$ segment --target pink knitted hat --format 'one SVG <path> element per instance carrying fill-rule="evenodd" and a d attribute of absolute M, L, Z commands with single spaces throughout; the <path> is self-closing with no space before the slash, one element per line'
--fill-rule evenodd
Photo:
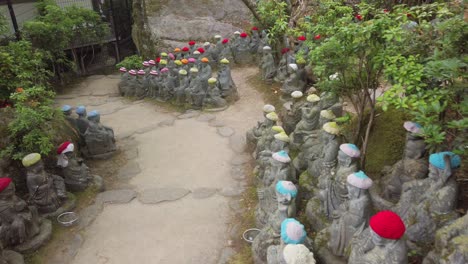
<path fill-rule="evenodd" d="M 351 185 L 361 189 L 368 189 L 372 186 L 373 182 L 363 171 L 360 171 L 349 175 L 347 178 L 347 182 Z"/>
<path fill-rule="evenodd" d="M 152 75 L 159 75 L 157 71 L 155 70 L 151 70 L 150 73 Z"/>
<path fill-rule="evenodd" d="M 196 61 L 196 59 L 194 58 L 189 58 L 188 61 L 190 63 L 195 63 Z"/>
<path fill-rule="evenodd" d="M 138 75 L 137 74 L 136 70 L 133 70 L 133 69 L 129 71 L 129 74 L 134 76 Z"/>
<path fill-rule="evenodd" d="M 163 70 L 162 68 L 160 72 L 163 73 L 167 72 L 170 70 L 167 68 L 163 68 Z"/>
<path fill-rule="evenodd" d="M 360 152 L 359 148 L 355 145 L 353 144 L 349 144 L 349 143 L 347 144 L 341 144 L 340 146 L 340 150 L 344 152 L 344 153 L 350 157 L 355 158 L 361 157 L 360 156 Z"/>
<path fill-rule="evenodd" d="M 147 62 L 151 65 L 156 65 L 156 62 L 154 60 L 150 60 Z"/>
<path fill-rule="evenodd" d="M 145 71 L 144 70 L 140 70 L 136 73 L 138 73 L 138 75 L 145 75 Z"/>
<path fill-rule="evenodd" d="M 149 67 L 150 65 L 148 61 L 144 61 L 142 64 L 144 65 L 142 66 Z"/>
<path fill-rule="evenodd" d="M 128 71 L 126 69 L 125 67 L 121 67 L 119 70 L 121 72 L 123 73 Z"/>

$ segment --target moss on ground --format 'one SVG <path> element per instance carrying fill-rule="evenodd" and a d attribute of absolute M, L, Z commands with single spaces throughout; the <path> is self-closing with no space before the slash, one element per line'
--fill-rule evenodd
<path fill-rule="evenodd" d="M 402 158 L 405 142 L 406 133 L 403 127 L 403 123 L 408 119 L 403 112 L 396 110 L 389 110 L 385 112 L 378 110 L 378 112 L 376 116 L 374 125 L 368 144 L 366 162 L 366 173 L 375 179 L 380 178 L 380 173 L 385 166 L 392 165 Z"/>

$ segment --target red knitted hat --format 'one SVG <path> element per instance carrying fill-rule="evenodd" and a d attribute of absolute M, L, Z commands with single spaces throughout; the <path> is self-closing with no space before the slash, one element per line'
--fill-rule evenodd
<path fill-rule="evenodd" d="M 202 55 L 205 51 L 204 48 L 201 47 L 197 49 Z"/>
<path fill-rule="evenodd" d="M 69 141 L 67 141 L 63 143 L 58 147 L 57 152 L 57 154 L 62 154 L 63 151 L 71 144 L 73 144 Z"/>
<path fill-rule="evenodd" d="M 369 223 L 371 228 L 375 233 L 384 238 L 389 239 L 397 240 L 401 238 L 405 232 L 406 228 L 402 220 L 399 215 L 391 211 L 387 210 L 385 211 L 381 211 L 376 214 L 372 216 Z"/>
<path fill-rule="evenodd" d="M 258 31 L 258 27 L 252 27 L 252 31 Z"/>
<path fill-rule="evenodd" d="M 156 63 L 159 63 L 161 59 L 162 58 L 158 57 L 155 59 Z"/>
<path fill-rule="evenodd" d="M 183 46 L 182 51 L 186 52 L 190 50 L 189 49 L 188 47 L 184 47 Z"/>
<path fill-rule="evenodd" d="M 223 39 L 222 43 L 225 44 L 229 42 L 229 39 Z"/>
<path fill-rule="evenodd" d="M 283 48 L 281 51 L 282 54 L 284 54 L 290 51 L 290 49 L 288 48 Z"/>
<path fill-rule="evenodd" d="M 319 35 L 318 33 L 314 38 L 315 40 L 319 40 L 321 37 L 320 33 Z"/>
<path fill-rule="evenodd" d="M 305 41 L 306 39 L 306 38 L 303 34 L 301 37 L 300 35 L 297 39 L 300 41 Z"/>
<path fill-rule="evenodd" d="M 12 181 L 11 178 L 0 178 L 0 192 L 7 188 L 11 182 Z"/>
<path fill-rule="evenodd" d="M 245 38 L 249 35 L 247 33 L 243 32 L 240 34 L 241 39 L 242 38 Z"/>
<path fill-rule="evenodd" d="M 192 46 L 196 44 L 196 42 L 194 41 L 190 41 L 188 42 L 189 46 Z"/>

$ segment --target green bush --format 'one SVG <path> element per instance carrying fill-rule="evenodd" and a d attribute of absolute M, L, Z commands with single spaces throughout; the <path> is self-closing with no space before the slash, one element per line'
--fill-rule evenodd
<path fill-rule="evenodd" d="M 50 153 L 54 147 L 52 140 L 55 134 L 55 129 L 53 129 L 53 122 L 63 120 L 63 114 L 53 107 L 55 93 L 46 89 L 44 86 L 35 86 L 25 89 L 20 89 L 11 95 L 10 99 L 15 104 L 14 113 L 14 119 L 8 124 L 9 138 L 8 136 L 9 145 L 0 152 L 0 157 L 5 157 L 17 160 L 21 159 L 26 155 L 33 152 L 37 152 L 46 155 Z"/>
<path fill-rule="evenodd" d="M 117 68 L 124 67 L 128 70 L 133 69 L 137 70 L 142 68 L 142 64 L 143 60 L 142 57 L 141 57 L 137 55 L 133 55 L 128 57 L 127 57 L 122 61 L 116 65 Z"/>

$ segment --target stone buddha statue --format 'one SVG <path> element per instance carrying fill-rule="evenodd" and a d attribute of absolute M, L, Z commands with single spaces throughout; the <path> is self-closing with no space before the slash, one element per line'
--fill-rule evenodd
<path fill-rule="evenodd" d="M 306 84 L 301 78 L 301 77 L 298 73 L 298 69 L 299 69 L 297 64 L 289 64 L 288 67 L 288 72 L 289 74 L 287 78 L 283 84 L 281 91 L 285 96 L 289 96 L 292 92 L 297 91 L 304 91 Z"/>
<path fill-rule="evenodd" d="M 192 68 L 193 66 L 198 68 L 200 63 L 200 59 L 201 53 L 197 50 L 195 50 L 192 54 L 191 58 L 195 59 L 194 60 L 194 66 L 193 64 Z"/>
<path fill-rule="evenodd" d="M 435 242 L 434 249 L 423 259 L 423 264 L 461 264 L 468 263 L 468 214 L 466 214 L 452 223 L 438 230 L 435 237 Z"/>
<path fill-rule="evenodd" d="M 316 158 L 318 159 L 309 160 L 308 171 L 309 175 L 316 177 L 319 177 L 324 171 L 331 170 L 336 164 L 336 158 L 338 154 L 340 143 L 339 135 L 340 133 L 340 129 L 338 125 L 334 122 L 327 122 L 323 127 L 323 131 L 322 135 L 323 145 L 320 157 Z"/>
<path fill-rule="evenodd" d="M 236 31 L 235 33 L 234 31 L 234 36 L 231 43 L 231 50 L 234 57 L 235 59 L 237 56 L 237 54 L 238 48 L 240 44 L 240 34 L 242 34 L 238 31 Z"/>
<path fill-rule="evenodd" d="M 68 190 L 75 192 L 84 190 L 91 184 L 93 179 L 89 173 L 89 168 L 84 164 L 82 159 L 77 158 L 74 153 L 74 144 L 68 141 L 62 143 L 57 150 L 58 156 L 57 166 L 61 169 L 62 175 L 64 179 L 65 184 Z"/>
<path fill-rule="evenodd" d="M 275 107 L 272 105 L 268 104 L 263 107 L 263 112 L 265 119 L 261 122 L 257 122 L 257 125 L 248 131 L 247 130 L 246 136 L 247 142 L 249 146 L 256 146 L 258 141 L 260 138 L 263 132 L 266 128 L 269 129 L 277 122 L 272 120 L 271 120 L 266 117 L 268 113 L 275 112 Z"/>
<path fill-rule="evenodd" d="M 458 193 L 458 187 L 457 183 L 452 175 L 453 169 L 459 167 L 461 163 L 460 157 L 451 152 L 440 152 L 429 155 L 429 174 L 427 179 L 415 180 L 403 184 L 401 197 L 394 210 L 401 216 L 407 227 L 407 236 L 409 240 L 419 243 L 430 243 L 434 240 L 435 230 L 455 219 L 459 216 L 455 211 Z"/>
<path fill-rule="evenodd" d="M 253 169 L 258 178 L 263 179 L 264 173 L 267 167 L 271 166 L 272 162 L 271 160 L 273 153 L 278 152 L 284 149 L 287 153 L 288 151 L 287 147 L 286 149 L 281 148 L 281 146 L 285 146 L 289 143 L 284 142 L 284 143 L 279 142 L 275 143 L 273 141 L 280 141 L 280 139 L 276 139 L 275 136 L 285 141 L 290 141 L 284 137 L 286 136 L 284 130 L 281 126 L 271 126 L 272 133 L 274 138 L 271 143 L 269 147 L 267 147 L 263 150 L 261 152 L 257 153 L 255 157 L 257 166 Z M 279 149 L 275 151 L 272 151 L 272 144 L 274 149 Z M 281 133 L 281 136 L 276 136 Z"/>
<path fill-rule="evenodd" d="M 4 250 L 0 242 L 0 264 L 25 264 L 24 259 L 22 255 L 14 251 L 8 250 Z"/>
<path fill-rule="evenodd" d="M 304 226 L 300 222 L 293 218 L 285 218 L 281 223 L 281 240 L 274 244 L 268 246 L 266 256 L 268 264 L 281 264 L 286 262 L 283 256 L 283 252 L 284 248 L 288 245 L 292 245 L 309 244 L 307 240 L 307 235 Z"/>
<path fill-rule="evenodd" d="M 175 90 L 172 86 L 176 84 L 173 80 L 173 76 L 169 77 L 169 72 L 170 72 L 168 68 L 162 68 L 160 71 L 160 94 L 159 99 L 163 101 L 169 100 L 171 97 L 171 90 L 173 94 L 174 92 L 175 94 Z"/>
<path fill-rule="evenodd" d="M 217 86 L 217 79 L 215 78 L 212 78 L 208 79 L 208 89 L 205 95 L 204 94 L 203 103 L 204 107 L 211 108 L 216 108 L 225 107 L 227 104 L 226 100 L 223 99 Z"/>
<path fill-rule="evenodd" d="M 67 198 L 64 180 L 60 176 L 48 174 L 44 170 L 44 166 L 39 153 L 33 153 L 24 157 L 22 161 L 23 166 L 26 167 L 27 173 L 26 177 L 28 189 L 30 197 L 30 203 L 38 208 L 39 213 L 51 213 L 57 211 Z"/>
<path fill-rule="evenodd" d="M 278 116 L 275 112 L 271 112 L 266 115 L 266 119 L 273 121 L 273 125 L 268 129 L 263 129 L 262 132 L 261 136 L 258 138 L 256 146 L 255 152 L 257 155 L 263 151 L 270 147 L 271 144 L 274 139 L 274 135 L 277 133 L 275 131 L 271 129 L 274 124 L 278 121 L 279 117 Z M 268 122 L 269 125 L 272 122 Z"/>
<path fill-rule="evenodd" d="M 190 80 L 188 74 L 186 70 L 180 70 L 179 73 L 179 86 L 174 90 L 175 100 L 176 104 L 181 105 L 185 104 L 186 100 L 186 91 L 189 87 L 190 83 Z"/>
<path fill-rule="evenodd" d="M 279 227 L 283 220 L 289 217 L 294 217 L 296 214 L 296 208 L 295 199 L 297 195 L 297 188 L 291 181 L 279 181 L 273 186 L 259 188 L 257 192 L 259 203 L 256 210 L 256 218 L 257 226 L 261 228 L 265 226 L 269 223 L 273 224 L 273 220 L 277 222 L 273 226 Z"/>
<path fill-rule="evenodd" d="M 348 199 L 341 204 L 340 207 L 331 214 L 333 221 L 329 228 L 330 238 L 328 245 L 329 249 L 334 255 L 343 257 L 345 255 L 345 251 L 351 241 L 352 238 L 357 231 L 363 231 L 367 225 L 371 212 L 371 202 L 370 197 L 367 191 L 372 185 L 372 181 L 364 172 L 361 171 L 351 174 L 347 178 L 347 185 Z"/>
<path fill-rule="evenodd" d="M 223 46 L 222 41 L 222 36 L 220 35 L 216 35 L 214 36 L 215 42 L 215 46 L 212 50 L 212 55 L 214 60 L 218 62 L 223 58 L 220 57 Z"/>
<path fill-rule="evenodd" d="M 253 52 L 255 53 L 261 54 L 263 50 L 263 47 L 271 45 L 270 44 L 269 39 L 266 31 L 264 30 L 262 30 L 261 34 L 261 38 L 260 38 L 258 47 L 256 51 Z"/>
<path fill-rule="evenodd" d="M 122 96 L 125 96 L 126 92 L 126 91 L 128 88 L 128 81 L 130 77 L 130 76 L 125 67 L 121 67 L 119 70 L 120 74 L 120 81 L 118 85 L 119 90 L 119 94 Z"/>
<path fill-rule="evenodd" d="M 373 264 L 377 263 L 386 264 L 404 264 L 408 263 L 407 254 L 407 250 L 405 242 L 402 238 L 406 228 L 399 215 L 391 211 L 382 211 L 372 216 L 369 222 L 370 227 L 365 230 L 357 237 L 352 242 L 352 247 L 348 264 Z"/>
<path fill-rule="evenodd" d="M 269 186 L 276 182 L 280 180 L 291 180 L 291 175 L 290 162 L 291 160 L 287 152 L 283 151 L 279 151 L 272 155 L 271 164 L 265 171 L 264 176 L 262 180 L 264 186 Z"/>
<path fill-rule="evenodd" d="M 310 94 L 306 99 L 307 103 L 301 108 L 301 120 L 297 124 L 294 131 L 291 136 L 292 141 L 293 145 L 298 146 L 302 145 L 304 142 L 304 137 L 310 134 L 318 128 L 319 123 L 319 119 L 320 109 L 319 107 L 320 97 L 314 94 Z"/>
<path fill-rule="evenodd" d="M 147 96 L 151 98 L 157 98 L 159 94 L 159 75 L 158 71 L 155 70 L 151 70 L 149 73 L 149 89 L 148 94 Z"/>
<path fill-rule="evenodd" d="M 218 72 L 218 86 L 220 89 L 222 97 L 226 99 L 229 102 L 233 102 L 238 100 L 239 98 L 237 88 L 232 78 L 229 64 L 229 60 L 223 58 L 220 62 L 220 68 Z"/>
<path fill-rule="evenodd" d="M 137 73 L 137 77 L 136 81 L 137 83 L 134 96 L 139 100 L 143 99 L 146 95 L 148 86 L 147 85 L 146 76 L 146 72 L 143 70 L 139 70 Z"/>
<path fill-rule="evenodd" d="M 236 63 L 243 64 L 248 64 L 252 62 L 252 56 L 250 50 L 250 39 L 247 33 L 244 32 L 240 34 L 240 38 L 239 47 L 238 45 L 235 61 L 236 59 Z"/>
<path fill-rule="evenodd" d="M 400 197 L 402 189 L 402 185 L 407 182 L 418 179 L 422 179 L 426 177 L 428 172 L 428 164 L 427 159 L 424 158 L 426 151 L 426 145 L 423 138 L 420 136 L 422 132 L 422 127 L 416 123 L 408 121 L 404 123 L 404 127 L 407 131 L 407 134 L 405 148 L 403 159 L 397 162 L 383 177 L 381 181 L 382 196 L 386 199 L 390 200 L 394 202 L 398 201 Z"/>
<path fill-rule="evenodd" d="M 65 118 L 71 126 L 73 129 L 77 129 L 76 122 L 75 118 L 72 117 L 72 107 L 69 105 L 63 105 L 61 109 L 62 113 L 64 114 Z"/>
<path fill-rule="evenodd" d="M 352 174 L 358 171 L 357 161 L 360 156 L 360 152 L 356 145 L 352 144 L 342 144 L 338 153 L 338 167 L 335 173 L 330 174 L 328 179 L 323 182 L 319 182 L 318 188 L 320 189 L 318 195 L 319 198 L 322 202 L 325 215 L 329 217 L 334 211 L 339 209 L 342 203 L 348 199 L 348 192 L 347 181 L 348 175 Z"/>
<path fill-rule="evenodd" d="M 190 73 L 192 77 L 192 79 L 189 84 L 189 87 L 185 90 L 187 99 L 189 104 L 191 104 L 195 109 L 199 109 L 202 107 L 203 99 L 206 93 L 206 91 L 204 88 L 203 81 L 199 76 L 198 71 L 199 70 L 195 67 L 190 70 Z"/>
<path fill-rule="evenodd" d="M 291 133 L 295 130 L 296 126 L 300 121 L 302 116 L 302 109 L 307 103 L 306 99 L 304 101 L 303 93 L 299 91 L 296 91 L 291 93 L 292 103 L 289 109 L 287 109 L 286 113 L 283 117 L 282 119 L 284 128 L 286 132 L 287 133 Z"/>
<path fill-rule="evenodd" d="M 87 119 L 87 112 L 85 106 L 78 106 L 75 111 L 78 116 L 78 117 L 75 121 L 81 138 L 83 137 L 85 133 L 89 126 L 89 122 Z"/>
<path fill-rule="evenodd" d="M 135 92 L 139 84 L 137 81 L 137 71 L 135 70 L 131 70 L 127 72 L 129 73 L 129 79 L 127 83 L 128 84 L 124 96 L 126 96 L 130 97 L 135 95 Z"/>
<path fill-rule="evenodd" d="M 37 208 L 33 206 L 29 206 L 25 201 L 16 196 L 15 191 L 15 186 L 10 178 L 0 178 L 0 246 L 13 247 L 24 243 L 31 239 L 40 233 L 40 223 L 41 219 L 38 215 Z"/>
<path fill-rule="evenodd" d="M 278 67 L 275 78 L 273 79 L 277 82 L 284 82 L 288 76 L 288 61 L 287 63 L 288 57 L 288 53 L 290 49 L 288 48 L 284 48 L 281 50 L 282 56 L 278 65 Z"/>
<path fill-rule="evenodd" d="M 205 57 L 209 60 L 210 66 L 216 65 L 216 62 L 213 56 L 213 50 L 212 46 L 210 42 L 205 42 L 203 45 L 203 47 L 205 51 L 203 54 L 203 57 Z"/>
<path fill-rule="evenodd" d="M 232 52 L 231 45 L 230 47 L 229 39 L 224 39 L 222 42 L 222 48 L 219 57 L 220 59 L 224 59 L 224 58 L 230 61 L 234 61 L 234 58 Z"/>
<path fill-rule="evenodd" d="M 260 36 L 258 32 L 258 28 L 257 27 L 253 27 L 252 30 L 252 36 L 251 41 L 249 47 L 250 45 L 250 52 L 253 53 L 257 53 L 258 47 L 259 49 L 260 41 Z"/>
<path fill-rule="evenodd" d="M 201 60 L 200 68 L 200 72 L 199 74 L 200 78 L 206 82 L 207 82 L 210 77 L 211 79 L 212 73 L 212 69 L 209 63 L 210 63 L 210 61 L 207 57 L 203 57 Z"/>
<path fill-rule="evenodd" d="M 87 156 L 96 158 L 101 157 L 107 157 L 115 152 L 117 148 L 115 144 L 114 132 L 112 128 L 105 126 L 100 123 L 100 115 L 98 111 L 91 111 L 88 116 L 89 126 L 87 130 L 84 135 L 85 140 L 86 144 L 86 148 L 83 153 Z"/>
<path fill-rule="evenodd" d="M 268 148 L 272 153 L 277 152 L 283 150 L 286 152 L 289 152 L 289 145 L 290 139 L 288 135 L 283 131 L 274 135 L 274 139 L 271 144 L 269 148 Z"/>
<path fill-rule="evenodd" d="M 342 116 L 343 108 L 339 98 L 338 95 L 332 92 L 324 92 L 320 94 L 321 102 L 321 109 L 324 110 L 332 110 L 334 115 L 338 117 Z"/>
<path fill-rule="evenodd" d="M 275 77 L 276 72 L 276 68 L 274 59 L 271 50 L 272 52 L 271 47 L 267 46 L 263 47 L 263 53 L 260 65 L 261 73 L 262 80 L 269 82 L 272 82 L 274 77 Z"/>

